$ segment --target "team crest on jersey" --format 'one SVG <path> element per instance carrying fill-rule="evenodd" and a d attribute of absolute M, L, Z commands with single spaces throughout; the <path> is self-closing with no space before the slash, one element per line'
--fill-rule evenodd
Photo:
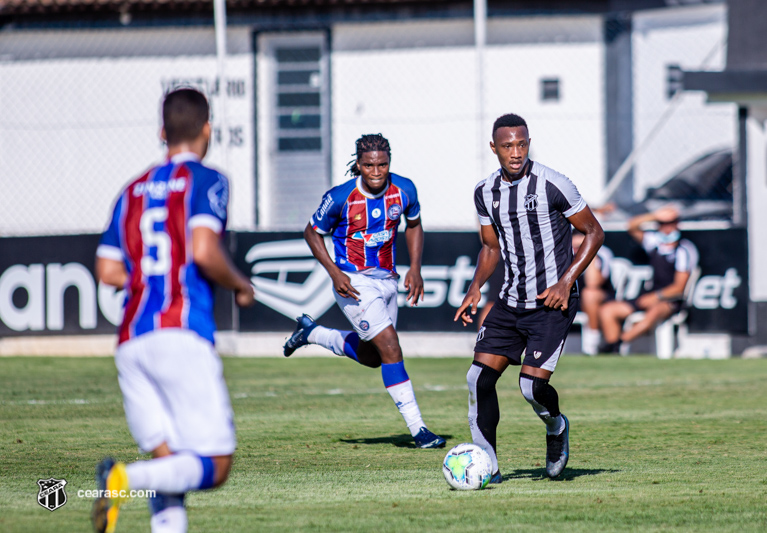
<path fill-rule="evenodd" d="M 368 331 L 370 326 L 368 322 L 364 320 L 360 322 L 359 326 L 362 331 Z"/>
<path fill-rule="evenodd" d="M 392 204 L 389 208 L 387 212 L 387 217 L 391 220 L 398 220 L 402 213 L 402 206 L 399 204 Z"/>
<path fill-rule="evenodd" d="M 64 489 L 68 481 L 61 479 L 50 478 L 45 480 L 41 479 L 37 481 L 40 489 L 37 498 L 38 504 L 50 511 L 53 511 L 63 506 L 67 501 L 67 496 Z"/>
<path fill-rule="evenodd" d="M 527 194 L 524 199 L 524 203 L 525 209 L 529 211 L 533 211 L 537 209 L 538 205 L 538 198 L 537 194 Z"/>

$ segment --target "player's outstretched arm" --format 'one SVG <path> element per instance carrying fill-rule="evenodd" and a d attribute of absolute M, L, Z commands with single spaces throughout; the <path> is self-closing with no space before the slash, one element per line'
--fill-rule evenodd
<path fill-rule="evenodd" d="M 343 297 L 359 300 L 359 292 L 352 286 L 350 278 L 337 267 L 331 258 L 325 246 L 323 238 L 310 224 L 308 224 L 304 231 L 304 237 L 313 255 L 327 271 L 333 283 L 336 292 Z"/>
<path fill-rule="evenodd" d="M 456 312 L 454 319 L 456 322 L 460 316 L 464 326 L 474 322 L 470 315 L 475 315 L 481 298 L 481 288 L 494 272 L 500 257 L 500 245 L 496 234 L 491 225 L 482 225 L 480 231 L 480 235 L 482 243 L 482 247 L 479 254 L 477 264 L 473 278 L 461 305 Z"/>
<path fill-rule="evenodd" d="M 604 241 L 604 232 L 588 206 L 567 219 L 578 230 L 585 235 L 583 242 L 574 258 L 572 263 L 555 285 L 549 287 L 536 297 L 543 300 L 546 307 L 563 310 L 567 309 L 571 290 L 574 283 L 593 260 Z"/>
<path fill-rule="evenodd" d="M 103 257 L 96 257 L 96 272 L 98 281 L 118 288 L 123 288 L 126 284 L 128 280 L 128 276 L 127 271 L 123 262 Z"/>
<path fill-rule="evenodd" d="M 236 303 L 243 308 L 253 305 L 255 301 L 255 292 L 250 280 L 234 266 L 228 253 L 224 249 L 220 235 L 208 227 L 200 226 L 192 229 L 192 245 L 193 261 L 208 279 L 226 289 L 234 290 Z"/>
<path fill-rule="evenodd" d="M 423 299 L 424 291 L 424 284 L 421 274 L 422 256 L 423 252 L 424 234 L 420 217 L 413 220 L 407 220 L 407 226 L 405 232 L 406 239 L 410 261 L 410 268 L 405 276 L 404 285 L 408 292 L 406 300 L 410 302 L 411 306 L 417 306 L 418 301 Z"/>

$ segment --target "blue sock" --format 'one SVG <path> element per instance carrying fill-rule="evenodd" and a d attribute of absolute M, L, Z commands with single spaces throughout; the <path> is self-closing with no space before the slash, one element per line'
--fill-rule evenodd
<path fill-rule="evenodd" d="M 214 486 L 214 479 L 215 469 L 213 461 L 211 457 L 199 456 L 200 460 L 202 464 L 203 470 L 202 480 L 197 490 L 203 490 L 208 489 Z"/>
<path fill-rule="evenodd" d="M 385 387 L 389 387 L 408 381 L 409 377 L 405 369 L 404 361 L 391 364 L 382 364 L 381 367 L 382 376 Z"/>
<path fill-rule="evenodd" d="M 359 362 L 357 352 L 360 340 L 358 334 L 353 331 L 347 331 L 330 328 L 317 325 L 307 336 L 307 340 L 311 343 L 319 345 L 331 351 L 337 355 L 342 356 L 342 355 Z"/>
<path fill-rule="evenodd" d="M 360 340 L 358 334 L 352 330 L 344 339 L 343 350 L 344 355 L 358 362 L 357 349 L 358 349 Z"/>
<path fill-rule="evenodd" d="M 173 494 L 155 493 L 155 496 L 148 498 L 148 504 L 151 515 L 154 515 L 170 507 L 184 507 L 184 500 L 185 494 Z"/>

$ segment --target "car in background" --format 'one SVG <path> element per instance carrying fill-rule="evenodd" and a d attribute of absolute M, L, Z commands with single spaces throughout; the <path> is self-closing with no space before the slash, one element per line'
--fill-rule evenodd
<path fill-rule="evenodd" d="M 643 199 L 635 204 L 614 206 L 614 209 L 604 209 L 607 221 L 616 221 L 626 219 L 639 214 L 653 211 L 665 205 L 671 204 L 678 208 L 682 220 L 704 220 L 731 221 L 733 216 L 733 151 L 728 148 L 709 153 L 697 159 L 658 187 L 648 188 Z"/>

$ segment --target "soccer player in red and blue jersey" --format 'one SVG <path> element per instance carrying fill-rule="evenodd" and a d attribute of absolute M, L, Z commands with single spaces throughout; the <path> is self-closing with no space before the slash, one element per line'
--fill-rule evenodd
<path fill-rule="evenodd" d="M 423 234 L 416 188 L 412 181 L 389 171 L 391 153 L 389 143 L 381 134 L 363 136 L 356 141 L 356 158 L 351 163 L 350 171 L 354 178 L 327 191 L 303 234 L 314 256 L 323 266 L 331 277 L 337 302 L 353 327 L 354 331 L 343 331 L 319 326 L 307 315 L 299 316 L 296 330 L 284 345 L 284 354 L 287 358 L 299 347 L 309 344 L 317 344 L 372 368 L 381 368 L 384 384 L 406 422 L 418 448 L 444 447 L 445 440 L 429 431 L 424 424 L 404 362 L 395 326 L 398 312 L 398 277 L 395 264 L 395 250 L 397 230 L 402 216 L 406 218 L 405 235 L 411 264 L 404 281 L 408 299 L 414 306 L 423 296 L 423 281 L 420 273 L 423 245 Z M 333 262 L 324 244 L 323 234 L 332 236 L 335 258 Z"/>
<path fill-rule="evenodd" d="M 248 278 L 234 268 L 221 239 L 226 226 L 229 189 L 228 180 L 220 173 L 201 164 L 210 141 L 209 106 L 204 94 L 192 89 L 180 89 L 167 94 L 163 103 L 163 138 L 167 143 L 167 160 L 130 183 L 117 198 L 110 223 L 98 246 L 96 268 L 99 281 L 125 290 L 126 300 L 115 358 L 128 426 L 140 449 L 153 455 L 153 459 L 126 465 L 108 457 L 97 466 L 96 479 L 101 493 L 94 503 L 92 519 L 97 532 L 114 532 L 120 506 L 132 490 L 155 490 L 155 496 L 149 498 L 152 531 L 186 531 L 185 492 L 220 486 L 227 479 L 236 443 L 230 402 L 219 357 L 214 348 L 213 283 L 234 291 L 237 304 L 248 307 L 254 303 L 254 292 Z"/>

